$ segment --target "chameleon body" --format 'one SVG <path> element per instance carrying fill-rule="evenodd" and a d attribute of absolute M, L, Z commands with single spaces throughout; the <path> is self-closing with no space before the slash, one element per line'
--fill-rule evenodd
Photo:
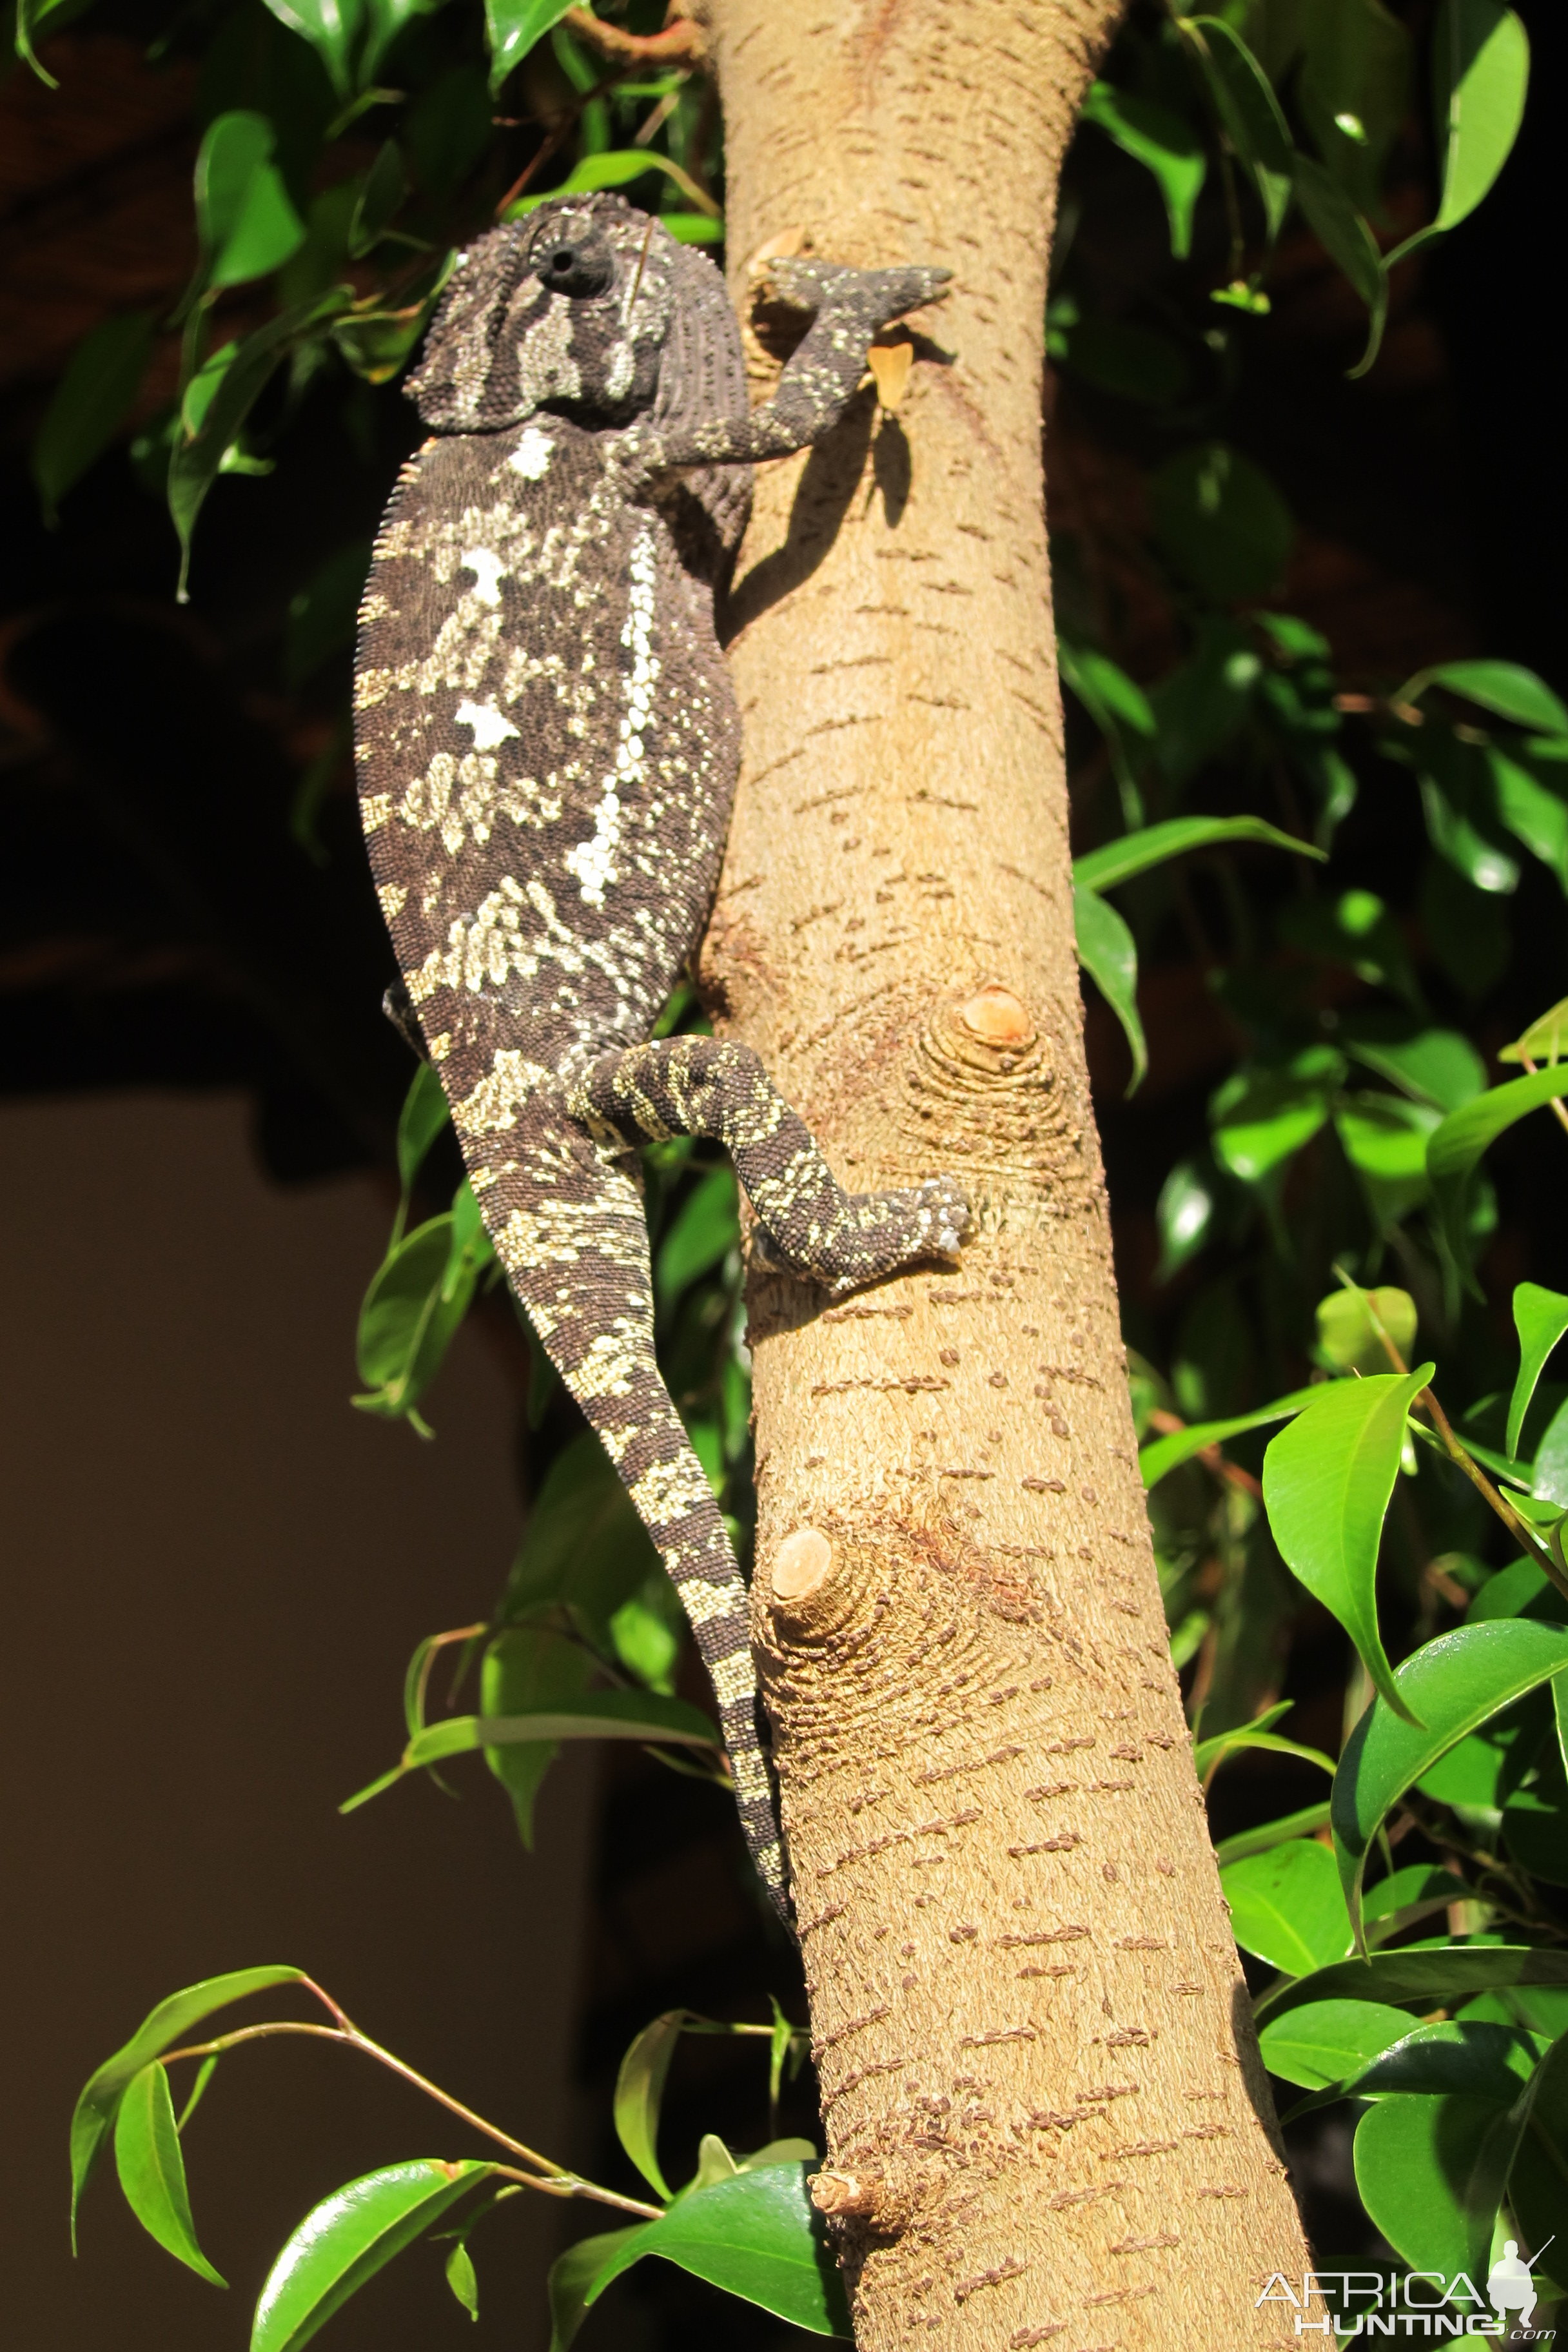
<path fill-rule="evenodd" d="M 356 671 L 356 754 L 369 856 L 418 1030 L 446 1088 L 475 1193 L 500 1260 L 544 1348 L 612 1457 L 677 1586 L 717 1694 L 743 1826 L 760 1874 L 783 1906 L 784 1866 L 759 1737 L 745 1591 L 709 1486 L 656 1368 L 648 1244 L 634 1153 L 639 1140 L 682 1133 L 722 1139 L 778 1257 L 839 1292 L 927 1255 L 952 1256 L 968 1227 L 965 1198 L 946 1178 L 905 1192 L 847 1196 L 748 1048 L 698 1036 L 649 1043 L 660 1010 L 700 939 L 718 877 L 740 758 L 740 719 L 714 630 L 713 596 L 745 526 L 753 459 L 805 446 L 833 425 L 856 393 L 870 334 L 937 292 L 944 272 L 778 265 L 786 297 L 816 315 L 767 406 L 749 411 L 737 324 L 714 267 L 615 195 L 548 203 L 525 222 L 482 236 L 460 258 L 409 387 L 432 434 L 403 471 L 379 534 L 362 614 Z"/>

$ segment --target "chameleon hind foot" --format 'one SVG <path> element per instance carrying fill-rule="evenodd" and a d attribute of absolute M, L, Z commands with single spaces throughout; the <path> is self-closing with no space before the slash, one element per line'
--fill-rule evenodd
<path fill-rule="evenodd" d="M 679 1037 L 605 1055 L 592 1065 L 571 1097 L 570 1108 L 603 1143 L 621 1148 L 677 1134 L 714 1138 L 728 1148 L 773 1255 L 768 1261 L 810 1276 L 839 1296 L 923 1259 L 955 1257 L 971 1226 L 970 1202 L 956 1181 L 943 1174 L 907 1190 L 851 1195 L 837 1183 L 808 1129 L 775 1089 L 753 1050 L 742 1045 L 700 1037 Z"/>

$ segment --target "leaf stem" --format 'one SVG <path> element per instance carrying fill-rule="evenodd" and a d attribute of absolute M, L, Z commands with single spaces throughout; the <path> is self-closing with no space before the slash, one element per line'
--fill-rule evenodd
<path fill-rule="evenodd" d="M 273 2021 L 240 2028 L 205 2042 L 185 2045 L 163 2053 L 164 2065 L 184 2059 L 206 2060 L 247 2042 L 279 2035 L 298 2035 L 327 2041 L 356 2050 L 376 2061 L 533 2170 L 526 2173 L 498 2166 L 497 2172 L 550 2195 L 588 2199 L 649 2219 L 657 2219 L 662 2210 L 591 2182 L 530 2148 L 452 2096 L 355 2027 L 340 2006 L 323 1989 L 308 1978 L 302 1982 L 322 2001 L 337 2022 L 328 2026 L 307 2021 Z"/>

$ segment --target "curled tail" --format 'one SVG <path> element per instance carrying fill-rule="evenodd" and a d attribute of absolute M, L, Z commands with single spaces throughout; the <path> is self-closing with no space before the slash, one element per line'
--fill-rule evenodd
<path fill-rule="evenodd" d="M 757 1723 L 757 1688 L 750 1645 L 747 1592 L 713 1496 L 656 1365 L 651 1257 L 641 1199 L 629 1173 L 608 1160 L 558 1100 L 534 1094 L 509 1125 L 491 1124 L 471 1099 L 454 1113 L 472 1182 L 500 1257 L 563 1383 L 605 1445 L 676 1587 L 715 1690 L 743 1831 L 755 1866 L 786 1922 L 785 1864 Z"/>

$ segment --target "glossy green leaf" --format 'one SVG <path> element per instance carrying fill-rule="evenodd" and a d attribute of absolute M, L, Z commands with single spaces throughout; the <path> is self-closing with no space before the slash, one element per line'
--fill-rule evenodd
<path fill-rule="evenodd" d="M 1289 1975 L 1301 1977 L 1347 1957 L 1352 1948 L 1352 1930 L 1331 1853 L 1314 1840 L 1294 1841 L 1221 1869 L 1221 1887 L 1231 1911 L 1233 1930 L 1238 1945 Z"/>
<path fill-rule="evenodd" d="M 1356 2131 L 1353 2153 L 1356 2183 L 1369 2216 L 1396 2252 L 1415 2268 L 1442 2272 L 1443 2275 L 1486 2271 L 1493 2227 L 1518 2134 L 1507 2112 L 1487 2098 L 1455 2093 L 1445 2096 L 1394 2096 L 1378 2100 L 1363 2114 Z"/>
<path fill-rule="evenodd" d="M 658 2161 L 657 2144 L 659 2115 L 665 2085 L 678 2042 L 692 2013 L 678 2009 L 659 2016 L 639 2032 L 626 2052 L 617 2076 L 614 2102 L 614 2123 L 623 2148 L 639 2171 L 663 2200 L 672 2195 Z"/>
<path fill-rule="evenodd" d="M 183 551 L 178 594 L 184 602 L 192 534 L 202 505 L 254 404 L 289 350 L 347 310 L 353 299 L 350 288 L 338 287 L 324 295 L 284 311 L 240 342 L 196 430 L 179 436 L 171 453 L 168 479 L 168 505 Z"/>
<path fill-rule="evenodd" d="M 1298 2007 L 1264 2026 L 1259 2044 L 1269 2073 L 1312 2092 L 1329 2087 L 1356 2074 L 1390 2045 L 1402 2040 L 1411 2032 L 1411 2020 L 1403 2011 L 1373 2000 L 1326 2000 Z"/>
<path fill-rule="evenodd" d="M 1313 845 L 1256 817 L 1218 818 L 1196 816 L 1171 819 L 1123 835 L 1074 860 L 1073 871 L 1075 886 L 1100 893 L 1177 856 L 1196 849 L 1234 842 L 1259 842 L 1318 860 L 1325 854 Z"/>
<path fill-rule="evenodd" d="M 526 1746 L 577 1738 L 607 1738 L 718 1749 L 723 1745 L 721 1733 L 700 1711 L 684 1701 L 649 1692 L 609 1691 L 588 1693 L 572 1702 L 512 1717 L 466 1716 L 445 1717 L 428 1725 L 408 1743 L 397 1765 L 341 1804 L 340 1812 L 351 1811 L 410 1772 L 459 1755 L 520 1744 Z"/>
<path fill-rule="evenodd" d="M 455 2298 L 477 2324 L 479 2316 L 478 2279 L 475 2265 L 465 2243 L 460 2241 L 452 2247 L 445 2266 L 445 2275 L 447 2284 Z"/>
<path fill-rule="evenodd" d="M 1385 1333 L 1402 1358 L 1409 1360 L 1418 1328 L 1415 1303 L 1407 1291 L 1390 1286 L 1367 1290 L 1352 1287 L 1336 1290 L 1319 1302 L 1315 1314 L 1319 1348 L 1339 1372 L 1382 1373 L 1391 1370 L 1391 1361 L 1380 1333 Z"/>
<path fill-rule="evenodd" d="M 1451 1748 L 1489 1718 L 1568 1666 L 1568 1631 L 1520 1618 L 1464 1626 L 1424 1644 L 1401 1666 L 1395 1678 L 1400 1704 L 1397 1714 L 1379 1696 L 1360 1718 L 1344 1747 L 1332 1794 L 1334 1840 L 1351 1916 L 1359 1921 L 1362 1881 L 1376 1830 L 1394 1803 Z"/>
<path fill-rule="evenodd" d="M 1140 1449 L 1139 1463 L 1146 1490 L 1210 1445 L 1223 1444 L 1228 1437 L 1295 1415 L 1318 1399 L 1323 1390 L 1321 1383 L 1291 1392 L 1251 1412 L 1212 1422 L 1196 1423 L 1157 1438 Z"/>
<path fill-rule="evenodd" d="M 1375 1578 L 1383 1523 L 1399 1466 L 1409 1408 L 1436 1369 L 1430 1361 L 1408 1375 L 1387 1374 L 1328 1384 L 1308 1408 L 1271 1443 L 1264 1458 L 1264 1501 L 1276 1544 L 1293 1573 L 1345 1625 L 1378 1691 L 1400 1715 L 1410 1709 L 1384 1650 L 1377 1620 Z"/>
<path fill-rule="evenodd" d="M 1279 491 L 1260 467 L 1227 444 L 1213 440 L 1182 450 L 1157 469 L 1148 482 L 1151 512 L 1156 536 L 1172 561 L 1206 594 L 1222 603 L 1260 597 L 1277 583 L 1289 561 L 1295 539 L 1295 522 Z M 1283 835 L 1289 846 L 1313 855 L 1310 845 Z"/>
<path fill-rule="evenodd" d="M 544 1712 L 574 1712 L 595 1675 L 595 1660 L 583 1643 L 546 1625 L 523 1625 L 506 1629 L 486 1646 L 479 1681 L 482 1717 L 516 1719 Z M 510 1797 L 521 1841 L 527 1851 L 532 1848 L 534 1802 L 542 1781 L 559 1751 L 559 1741 L 545 1740 L 486 1747 L 485 1763 Z"/>
<path fill-rule="evenodd" d="M 585 1431 L 555 1455 L 534 1499 L 498 1615 L 503 1620 L 518 1620 L 535 1611 L 567 1604 L 601 1651 L 615 1645 L 610 1624 L 616 1612 L 651 1579 L 664 1574 L 651 1540 L 604 1447 L 593 1433 Z"/>
<path fill-rule="evenodd" d="M 1368 341 L 1361 360 L 1350 373 L 1358 376 L 1366 373 L 1377 356 L 1386 319 L 1388 286 L 1384 262 L 1366 220 L 1328 170 L 1313 159 L 1297 154 L 1293 168 L 1295 193 L 1312 230 L 1368 308 L 1370 318 Z"/>
<path fill-rule="evenodd" d="M 1156 1220 L 1161 1238 L 1161 1256 L 1155 1277 L 1158 1284 L 1168 1282 L 1204 1248 L 1213 1231 L 1219 1203 L 1213 1168 L 1205 1158 L 1178 1160 L 1163 1182 L 1156 1206 Z"/>
<path fill-rule="evenodd" d="M 1546 1362 L 1568 1329 L 1568 1297 L 1527 1281 L 1515 1286 L 1512 1303 L 1513 1318 L 1520 1342 L 1520 1367 L 1510 1402 L 1504 1450 L 1510 1457 L 1516 1454 L 1525 1417 Z"/>
<path fill-rule="evenodd" d="M 1387 150 L 1407 110 L 1410 68 L 1410 35 L 1382 0 L 1319 0 L 1301 16 L 1304 57 L 1295 92 L 1299 109 L 1331 176 L 1363 212 L 1372 210 L 1379 201 L 1381 174 Z"/>
<path fill-rule="evenodd" d="M 626 186 L 651 173 L 664 173 L 704 215 L 719 221 L 719 207 L 685 169 L 671 158 L 648 146 L 616 151 L 600 150 L 583 156 L 560 185 L 544 195 L 523 197 L 515 210 L 521 215 L 559 196 Z"/>
<path fill-rule="evenodd" d="M 684 1201 L 669 1229 L 661 1239 L 655 1262 L 655 1290 L 661 1308 L 674 1303 L 685 1287 L 721 1262 L 739 1241 L 739 1222 L 736 1180 L 727 1164 L 706 1171 Z"/>
<path fill-rule="evenodd" d="M 1568 2242 L 1568 2034 L 1557 2039 L 1542 2061 L 1521 2104 L 1521 2138 L 1509 2182 L 1509 2200 L 1528 2244 L 1539 2253 L 1554 2236 L 1561 2247 Z M 1562 2278 L 1559 2258 L 1549 2264 L 1553 2277 Z"/>
<path fill-rule="evenodd" d="M 354 86 L 351 58 L 363 12 L 363 0 L 266 0 L 266 4 L 279 21 L 309 43 L 321 59 L 340 98 L 348 99 Z"/>
<path fill-rule="evenodd" d="M 1102 80 L 1092 84 L 1082 107 L 1082 119 L 1094 124 L 1127 153 L 1152 172 L 1160 188 L 1168 216 L 1172 253 L 1180 259 L 1190 253 L 1194 210 L 1206 173 L 1206 160 L 1201 144 L 1182 117 L 1154 103 L 1119 90 Z"/>
<path fill-rule="evenodd" d="M 357 1339 L 357 1369 L 367 1391 L 353 1400 L 358 1408 L 391 1419 L 412 1412 L 437 1373 L 471 1299 L 477 1268 L 463 1265 L 459 1250 L 456 1281 L 450 1280 L 457 1235 L 451 1213 L 429 1221 L 395 1243 L 371 1283 L 361 1309 Z"/>
<path fill-rule="evenodd" d="M 1373 2098 L 1394 2094 L 1434 2095 L 1461 2095 L 1484 2097 L 1501 2106 L 1511 2105 L 1533 2071 L 1545 2044 L 1542 2037 L 1510 2025 L 1469 2020 L 1440 2021 L 1406 2029 L 1402 2038 L 1371 2058 L 1344 2085 L 1347 2094 Z"/>
<path fill-rule="evenodd" d="M 1375 1926 L 1378 1941 L 1454 1903 L 1469 1899 L 1473 1891 L 1450 1871 L 1427 1864 L 1412 1864 L 1394 1870 L 1363 1894 L 1363 1916 L 1369 1933 Z"/>
<path fill-rule="evenodd" d="M 366 33 L 360 58 L 357 79 L 363 90 L 368 90 L 374 83 L 386 52 L 407 25 L 422 15 L 431 13 L 442 4 L 442 0 L 365 0 Z"/>
<path fill-rule="evenodd" d="M 1331 897 L 1301 898 L 1280 911 L 1279 934 L 1291 947 L 1349 967 L 1368 984 L 1387 986 L 1399 993 L 1415 1011 L 1421 1007 L 1421 992 L 1401 929 L 1384 900 L 1365 889 L 1352 889 Z M 1347 1045 L 1363 1015 L 1352 1015 L 1336 1037 Z M 1393 1022 L 1407 1030 L 1410 1024 L 1396 1015 L 1373 1013 L 1371 1021 Z"/>
<path fill-rule="evenodd" d="M 1479 891 L 1494 896 L 1510 894 L 1517 887 L 1521 868 L 1501 836 L 1489 769 L 1480 749 L 1437 727 L 1423 730 L 1415 758 L 1428 838 L 1440 856 Z"/>
<path fill-rule="evenodd" d="M 1133 936 L 1119 912 L 1093 890 L 1079 884 L 1073 892 L 1077 953 L 1081 966 L 1094 981 L 1121 1024 L 1131 1053 L 1132 1069 L 1128 1093 L 1135 1091 L 1147 1069 L 1147 1046 L 1136 1004 L 1137 953 Z"/>
<path fill-rule="evenodd" d="M 357 200 L 349 230 L 347 244 L 348 254 L 357 258 L 370 254 L 388 229 L 410 190 L 400 149 L 395 140 L 386 140 L 378 152 Z"/>
<path fill-rule="evenodd" d="M 277 270 L 303 245 L 307 233 L 272 159 L 277 142 L 272 124 L 263 114 L 242 110 L 219 114 L 208 127 L 198 152 L 195 177 L 195 199 L 203 259 L 201 275 L 204 285 L 215 289 L 242 284 Z"/>
<path fill-rule="evenodd" d="M 1451 1244 L 1461 1264 L 1468 1263 L 1464 1227 L 1467 1191 L 1474 1171 L 1490 1145 L 1520 1119 L 1568 1092 L 1568 1067 L 1544 1068 L 1491 1088 L 1445 1118 L 1429 1138 L 1426 1153 L 1427 1170 Z"/>
<path fill-rule="evenodd" d="M 1342 1097 L 1334 1110 L 1333 1125 L 1348 1160 L 1362 1179 L 1374 1213 L 1383 1223 L 1394 1223 L 1427 1195 L 1429 1188 L 1426 1167 L 1426 1142 L 1443 1115 L 1434 1107 L 1386 1093 L 1359 1092 Z"/>
<path fill-rule="evenodd" d="M 850 2330 L 843 2287 L 820 2216 L 809 2201 L 806 2164 L 792 2164 L 744 2171 L 680 2197 L 663 2216 L 629 2236 L 595 2278 L 585 2298 L 591 2305 L 614 2277 L 645 2256 L 658 2254 L 717 2285 L 816 2334 L 848 2337 Z"/>
<path fill-rule="evenodd" d="M 1330 1807 L 1326 1801 L 1218 1841 L 1215 1847 L 1216 1861 L 1222 1866 L 1268 1850 L 1292 1838 L 1311 1835 L 1329 1825 Z"/>
<path fill-rule="evenodd" d="M 549 2273 L 548 2293 L 552 2326 L 549 2352 L 568 2352 L 586 2315 L 586 2296 L 602 2272 L 606 2272 L 625 2245 L 642 2234 L 641 2226 L 599 2234 L 579 2241 L 555 2260 Z"/>
<path fill-rule="evenodd" d="M 1468 216 L 1488 194 L 1510 152 L 1522 119 L 1530 70 L 1529 41 L 1520 16 L 1497 0 L 1440 0 L 1432 44 L 1434 111 L 1443 173 L 1439 207 L 1435 221 L 1405 240 L 1390 257 L 1392 263 Z"/>
<path fill-rule="evenodd" d="M 1331 1759 L 1321 1751 L 1277 1734 L 1274 1726 L 1290 1711 L 1290 1701 L 1277 1703 L 1251 1722 L 1234 1727 L 1195 1743 L 1194 1752 L 1194 1768 L 1200 1780 L 1205 1782 L 1215 1769 L 1230 1757 L 1252 1749 L 1289 1755 L 1313 1764 L 1331 1775 L 1335 1768 Z"/>
<path fill-rule="evenodd" d="M 1413 1097 L 1431 1103 L 1445 1112 L 1456 1110 L 1486 1089 L 1485 1064 L 1469 1042 L 1458 1031 L 1421 1025 L 1405 1017 L 1362 1013 L 1342 1022 L 1337 1036 L 1347 1053 Z"/>
<path fill-rule="evenodd" d="M 154 2240 L 204 2279 L 220 2287 L 227 2284 L 201 2251 L 195 2236 L 178 2131 L 165 2066 L 156 2061 L 143 2067 L 126 2086 L 114 2122 L 115 2161 L 122 2191 L 138 2220 Z"/>
<path fill-rule="evenodd" d="M 1268 79 L 1250 49 L 1233 26 L 1218 16 L 1201 16 L 1189 21 L 1189 29 L 1199 37 L 1199 53 L 1206 79 L 1226 131 L 1255 184 L 1264 210 L 1267 243 L 1273 246 L 1289 205 L 1292 185 L 1292 146 L 1287 123 Z"/>
<path fill-rule="evenodd" d="M 217 2010 L 263 1990 L 282 1984 L 306 1982 L 302 1972 L 291 1967 L 252 1968 L 203 1980 L 168 1998 L 151 2012 L 129 2042 L 92 2074 L 78 2099 L 70 2127 L 73 2244 L 77 2206 L 130 2082 L 150 2063 L 182 2042 L 191 2029 Z"/>
<path fill-rule="evenodd" d="M 381 2169 L 343 2187 L 316 2206 L 295 2231 L 272 2266 L 257 2305 L 249 2352 L 298 2352 L 353 2295 L 392 2259 L 423 2234 L 491 2170 L 483 2161 L 412 2160 Z"/>
<path fill-rule="evenodd" d="M 1214 1152 L 1223 1168 L 1247 1183 L 1261 1183 L 1310 1142 L 1329 1118 L 1332 1096 L 1343 1075 L 1343 1060 L 1331 1046 L 1311 1045 L 1282 1065 L 1242 1066 L 1215 1093 L 1209 1103 Z"/>
<path fill-rule="evenodd" d="M 1344 1961 L 1292 1982 L 1269 1988 L 1256 2004 L 1258 2022 L 1284 2015 L 1310 2001 L 1356 2000 L 1389 2004 L 1415 2003 L 1426 2009 L 1454 2005 L 1466 1997 L 1515 1986 L 1568 1987 L 1568 1951 L 1542 1948 L 1469 1944 L 1436 1949 L 1397 1949 Z"/>
<path fill-rule="evenodd" d="M 1568 735 L 1568 707 L 1532 670 L 1517 664 L 1489 658 L 1443 663 L 1418 672 L 1399 689 L 1394 701 L 1413 704 L 1431 686 L 1437 686 L 1514 724 L 1545 735 Z"/>
<path fill-rule="evenodd" d="M 641 1588 L 611 1614 L 607 1624 L 611 1643 L 618 1661 L 647 1687 L 668 1694 L 673 1693 L 675 1674 L 686 1632 L 685 1617 L 673 1584 L 663 1570 L 656 1570 L 646 1579 Z"/>
<path fill-rule="evenodd" d="M 1520 1038 L 1499 1050 L 1497 1058 L 1501 1062 L 1518 1063 L 1525 1059 L 1536 1063 L 1550 1063 L 1568 1058 L 1568 998 L 1564 998 L 1531 1024 Z"/>
<path fill-rule="evenodd" d="M 1119 787 L 1124 816 L 1131 825 L 1142 826 L 1143 807 L 1139 772 L 1146 761 L 1157 732 L 1153 712 L 1143 691 L 1115 662 L 1094 647 L 1073 642 L 1058 632 L 1058 657 L 1061 681 L 1077 698 L 1103 737 Z"/>
<path fill-rule="evenodd" d="M 531 47 L 564 17 L 574 0 L 485 0 L 486 32 L 490 54 L 489 87 L 497 93 L 509 74 L 524 58 Z"/>
<path fill-rule="evenodd" d="M 136 311 L 104 320 L 78 343 L 45 412 L 31 452 L 32 471 L 47 520 L 54 521 L 59 501 L 107 448 L 136 400 L 153 350 L 155 325 L 152 313 Z"/>

